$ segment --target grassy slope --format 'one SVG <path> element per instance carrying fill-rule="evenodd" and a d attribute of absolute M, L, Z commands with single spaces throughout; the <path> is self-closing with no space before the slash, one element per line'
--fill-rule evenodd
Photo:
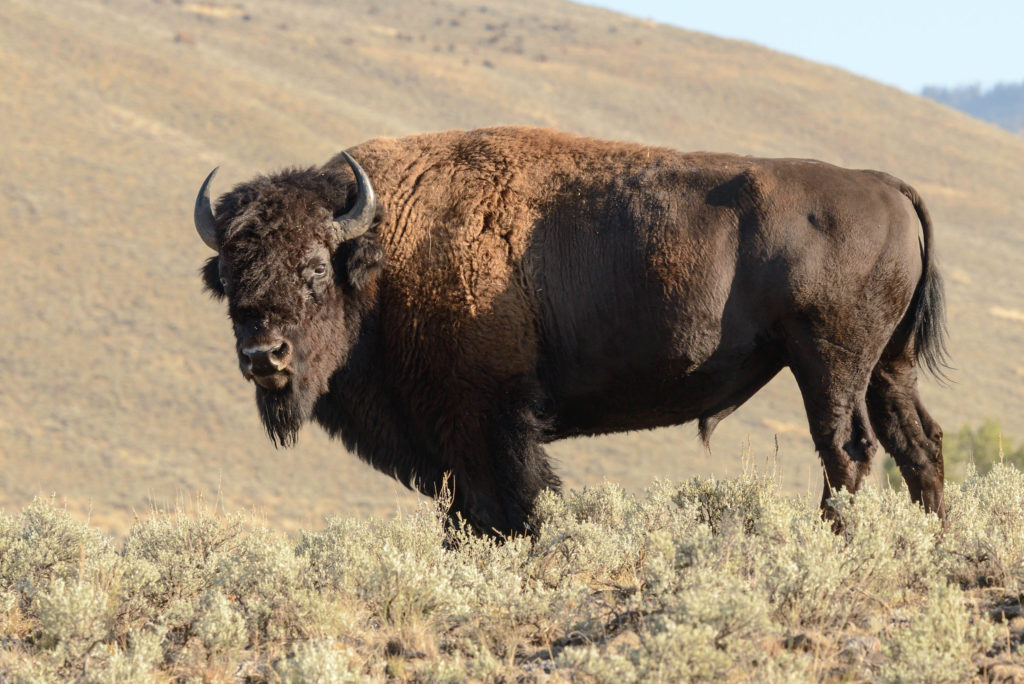
<path fill-rule="evenodd" d="M 0 30 L 4 85 L 0 92 L 0 229 L 5 297 L 0 300 L 6 362 L 0 366 L 0 506 L 19 508 L 36 492 L 55 492 L 103 527 L 124 531 L 128 511 L 205 492 L 232 508 L 255 503 L 278 527 L 317 526 L 327 512 L 382 512 L 412 500 L 397 484 L 370 471 L 311 429 L 294 451 L 275 452 L 263 438 L 248 390 L 234 368 L 230 335 L 222 310 L 202 296 L 195 272 L 207 252 L 191 229 L 190 208 L 197 184 L 213 165 L 223 165 L 217 189 L 279 165 L 320 163 L 339 149 L 371 136 L 503 123 L 548 125 L 598 136 L 755 154 L 817 157 L 848 166 L 884 168 L 917 185 L 933 210 L 948 287 L 957 385 L 948 390 L 926 385 L 926 400 L 947 428 L 996 415 L 1013 434 L 1024 434 L 1021 346 L 1024 328 L 1018 265 L 1024 260 L 1024 140 L 922 99 L 828 68 L 744 44 L 677 30 L 559 1 L 476 3 L 462 1 L 320 4 L 314 2 L 219 4 L 82 0 L 50 6 L 10 0 Z M 677 478 L 698 472 L 737 473 L 739 445 L 748 435 L 755 455 L 770 451 L 773 433 L 779 433 L 784 486 L 791 491 L 819 485 L 796 389 L 786 373 L 719 429 L 713 455 L 703 454 L 690 427 L 564 443 L 552 447 L 571 486 L 608 477 L 634 488 L 657 474 Z"/>

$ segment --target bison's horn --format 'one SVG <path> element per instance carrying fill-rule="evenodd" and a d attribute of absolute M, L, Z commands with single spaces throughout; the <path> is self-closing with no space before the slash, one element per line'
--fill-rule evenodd
<path fill-rule="evenodd" d="M 357 187 L 357 198 L 353 207 L 343 215 L 335 216 L 336 235 L 339 242 L 352 239 L 363 234 L 371 227 L 376 210 L 376 201 L 371 182 L 365 172 L 360 166 L 348 153 L 343 151 L 341 154 L 350 166 L 355 176 Z"/>
<path fill-rule="evenodd" d="M 216 226 L 210 199 L 209 186 L 219 167 L 212 170 L 203 183 L 196 198 L 194 213 L 194 220 L 197 231 L 202 241 L 214 251 L 219 251 L 216 239 Z"/>

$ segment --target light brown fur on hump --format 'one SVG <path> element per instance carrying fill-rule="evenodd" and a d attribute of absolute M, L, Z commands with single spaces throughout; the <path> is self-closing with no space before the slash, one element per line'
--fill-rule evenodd
<path fill-rule="evenodd" d="M 373 179 L 374 186 L 388 210 L 388 220 L 379 233 L 394 275 L 412 260 L 421 271 L 425 255 L 431 267 L 451 269 L 458 295 L 471 310 L 488 307 L 488 302 L 501 293 L 527 248 L 538 207 L 562 179 L 585 174 L 594 181 L 612 178 L 625 160 L 640 156 L 650 163 L 678 153 L 636 144 L 606 142 L 544 129 L 517 127 L 494 128 L 371 140 L 351 150 Z M 344 167 L 338 157 L 329 164 Z"/>

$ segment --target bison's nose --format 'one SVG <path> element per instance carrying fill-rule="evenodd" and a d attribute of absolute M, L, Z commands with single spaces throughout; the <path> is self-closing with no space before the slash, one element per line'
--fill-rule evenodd
<path fill-rule="evenodd" d="M 243 348 L 241 352 L 248 365 L 248 369 L 253 375 L 260 376 L 270 375 L 286 369 L 291 357 L 291 347 L 287 341 L 283 341 L 262 345 L 256 345 Z"/>

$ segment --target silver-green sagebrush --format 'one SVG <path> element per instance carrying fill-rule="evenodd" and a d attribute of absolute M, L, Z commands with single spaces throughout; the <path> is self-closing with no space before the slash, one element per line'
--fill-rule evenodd
<path fill-rule="evenodd" d="M 537 535 L 496 542 L 447 525 L 447 510 L 432 504 L 390 520 L 335 519 L 322 531 L 289 538 L 242 517 L 201 510 L 152 515 L 137 522 L 125 540 L 116 542 L 75 521 L 52 502 L 37 500 L 18 514 L 0 516 L 0 681 L 116 682 L 229 680 L 305 682 L 516 680 L 629 682 L 867 680 L 892 681 L 960 681 L 997 672 L 1024 672 L 1018 648 L 1022 633 L 1011 601 L 1024 587 L 1024 473 L 999 463 L 987 475 L 969 474 L 962 485 L 948 487 L 948 529 L 895 490 L 866 488 L 855 499 L 842 492 L 834 504 L 845 525 L 840 535 L 822 520 L 814 500 L 780 496 L 771 477 L 749 474 L 735 480 L 655 481 L 642 495 L 630 495 L 614 484 L 540 498 L 534 523 Z"/>

